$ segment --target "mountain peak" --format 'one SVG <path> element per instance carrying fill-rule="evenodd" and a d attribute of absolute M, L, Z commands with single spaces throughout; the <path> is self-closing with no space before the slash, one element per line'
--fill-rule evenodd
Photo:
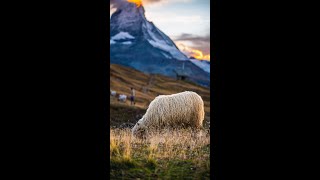
<path fill-rule="evenodd" d="M 144 21 L 146 21 L 144 8 L 142 5 L 138 7 L 136 4 L 125 1 L 121 1 L 123 2 L 118 4 L 117 5 L 116 11 L 112 14 L 110 21 L 111 34 L 109 35 L 115 35 L 120 32 L 128 32 L 133 35 L 139 35 L 141 31 L 141 27 Z"/>
<path fill-rule="evenodd" d="M 141 13 L 139 14 L 144 15 L 145 10 L 144 9 L 143 5 L 141 4 L 143 3 L 135 0 L 118 0 L 116 4 L 114 6 L 117 10 L 118 11 L 124 11 L 128 13 Z"/>
<path fill-rule="evenodd" d="M 143 6 L 133 3 L 126 1 L 121 1 L 122 3 L 118 4 L 117 9 L 112 15 L 110 21 L 110 43 L 112 46 L 116 46 L 120 43 L 126 43 L 124 45 L 135 45 L 144 44 L 148 45 L 152 47 L 159 52 L 163 59 L 188 60 L 187 56 L 180 51 L 172 40 L 155 26 L 153 23 L 148 21 L 145 16 L 145 11 Z M 122 35 L 126 34 L 126 37 L 135 37 L 133 38 L 126 38 L 131 41 L 124 41 L 127 39 Z M 118 39 L 120 35 L 124 38 Z M 144 55 L 151 54 L 148 53 Z"/>
<path fill-rule="evenodd" d="M 196 65 L 183 53 L 182 53 L 171 39 L 151 22 L 146 19 L 145 14 L 145 10 L 142 4 L 133 3 L 128 0 L 122 0 L 121 3 L 117 4 L 116 10 L 112 15 L 110 21 L 110 62 L 127 66 L 132 67 L 143 72 L 159 74 L 175 77 L 175 70 L 183 65 L 185 61 L 185 67 L 190 67 L 192 75 L 189 75 L 195 77 L 204 84 L 208 83 L 208 76 L 207 71 L 203 71 L 200 67 Z"/>

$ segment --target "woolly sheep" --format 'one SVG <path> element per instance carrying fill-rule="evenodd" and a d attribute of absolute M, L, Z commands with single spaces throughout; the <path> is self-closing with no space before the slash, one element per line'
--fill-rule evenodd
<path fill-rule="evenodd" d="M 112 96 L 116 96 L 116 91 L 112 91 L 111 89 L 111 94 Z"/>
<path fill-rule="evenodd" d="M 198 129 L 202 128 L 205 113 L 204 110 L 204 104 L 202 98 L 197 93 L 189 91 L 179 93 L 170 95 L 161 95 L 156 97 L 150 104 L 145 114 L 136 124 L 132 129 L 132 135 L 140 138 L 144 137 L 153 130 L 158 130 L 162 129 L 166 127 L 177 128 L 187 128 Z"/>
<path fill-rule="evenodd" d="M 122 94 L 120 94 L 118 100 L 121 101 L 125 102 L 127 98 L 127 96 Z"/>

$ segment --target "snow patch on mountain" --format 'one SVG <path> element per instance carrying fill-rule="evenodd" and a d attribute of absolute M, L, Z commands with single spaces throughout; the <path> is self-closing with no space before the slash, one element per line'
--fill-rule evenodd
<path fill-rule="evenodd" d="M 206 72 L 210 73 L 210 63 L 208 63 L 203 60 L 190 59 L 190 61 L 194 64 L 199 67 Z"/>
<path fill-rule="evenodd" d="M 172 57 L 171 57 L 165 53 L 161 53 L 168 59 L 172 59 Z"/>
<path fill-rule="evenodd" d="M 148 42 L 154 47 L 167 52 L 167 53 L 171 54 L 171 56 L 176 58 L 179 60 L 188 60 L 188 58 L 181 52 L 180 52 L 174 44 L 168 40 L 168 38 L 163 35 L 163 33 L 149 22 L 147 22 L 146 25 L 144 23 L 143 28 L 144 26 L 147 30 L 147 34 L 151 37 L 149 39 L 148 37 Z M 167 55 L 166 57 L 168 57 Z M 171 57 L 170 59 L 172 59 Z"/>
<path fill-rule="evenodd" d="M 119 32 L 119 33 L 112 37 L 111 40 L 122 40 L 131 39 L 135 39 L 135 37 L 134 37 L 127 32 Z"/>
<path fill-rule="evenodd" d="M 111 39 L 110 42 L 110 44 L 115 44 L 116 42 L 115 41 Z"/>
<path fill-rule="evenodd" d="M 130 41 L 124 41 L 126 42 L 122 42 L 122 44 L 127 45 L 131 45 L 133 43 Z"/>
<path fill-rule="evenodd" d="M 156 41 L 152 40 L 148 40 L 149 43 L 154 47 L 160 49 L 169 53 L 172 53 L 170 52 L 174 50 L 173 49 L 172 47 L 167 45 L 164 41 L 160 40 Z"/>

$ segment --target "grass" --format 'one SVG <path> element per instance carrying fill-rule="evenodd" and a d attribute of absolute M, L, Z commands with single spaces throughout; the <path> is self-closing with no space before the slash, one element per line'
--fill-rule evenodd
<path fill-rule="evenodd" d="M 149 75 L 120 65 L 110 64 L 110 85 L 111 89 L 117 91 L 117 94 L 126 94 L 129 98 L 130 86 L 136 90 L 136 106 L 130 106 L 130 102 L 118 102 L 116 97 L 110 96 L 110 126 L 111 130 L 110 139 L 110 175 L 111 179 L 181 179 L 209 179 L 210 173 L 210 137 L 206 134 L 196 137 L 191 132 L 186 130 L 174 131 L 169 131 L 161 133 L 155 133 L 146 143 L 132 137 L 130 129 L 125 129 L 126 125 L 130 128 L 144 115 L 149 104 L 155 97 L 161 94 L 172 94 L 189 90 L 197 93 L 203 98 L 205 109 L 205 119 L 203 123 L 205 128 L 209 128 L 210 124 L 210 89 L 186 81 L 182 81 L 159 75 Z"/>
<path fill-rule="evenodd" d="M 156 96 L 161 95 L 172 94 L 185 91 L 193 91 L 199 94 L 202 98 L 204 102 L 205 110 L 207 116 L 210 116 L 210 89 L 203 87 L 187 81 L 178 80 L 164 76 L 158 75 L 148 75 L 134 69 L 114 64 L 110 64 L 110 89 L 117 91 L 118 94 L 126 94 L 129 98 L 130 92 L 130 87 L 133 87 L 136 91 L 136 106 L 142 108 L 147 108 L 149 104 Z M 129 100 L 126 104 L 126 106 L 130 104 Z M 110 103 L 115 103 L 112 99 Z"/>
<path fill-rule="evenodd" d="M 210 175 L 210 136 L 202 132 L 195 137 L 194 133 L 188 130 L 170 131 L 159 133 L 155 133 L 151 138 L 146 141 L 142 141 L 131 136 L 131 129 L 111 129 L 110 138 L 110 175 L 111 179 L 209 179 Z"/>
<path fill-rule="evenodd" d="M 109 109 L 110 115 L 110 127 L 115 128 L 120 127 L 120 125 L 127 123 L 135 124 L 139 118 L 141 118 L 146 111 L 146 109 L 132 106 L 129 106 L 125 104 L 119 103 L 113 103 L 115 104 L 110 104 L 110 111 Z"/>
<path fill-rule="evenodd" d="M 130 106 L 130 101 L 124 102 L 118 102 L 116 97 L 110 96 L 110 127 L 116 128 L 125 123 L 129 123 L 134 124 L 144 115 L 149 104 L 155 97 L 159 95 L 172 94 L 189 90 L 198 93 L 202 98 L 204 102 L 205 114 L 204 127 L 209 127 L 210 119 L 210 89 L 196 85 L 196 84 L 185 81 L 178 80 L 164 76 L 158 75 L 148 75 L 134 69 L 114 64 L 110 64 L 110 88 L 115 91 L 119 94 L 126 94 L 129 98 L 130 92 L 130 87 L 133 87 L 136 91 L 136 106 Z"/>

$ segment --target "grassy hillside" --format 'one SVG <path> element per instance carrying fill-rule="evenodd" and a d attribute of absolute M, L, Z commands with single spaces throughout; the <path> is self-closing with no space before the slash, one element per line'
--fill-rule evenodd
<path fill-rule="evenodd" d="M 193 83 L 174 79 L 159 75 L 148 75 L 136 70 L 119 65 L 111 64 L 110 67 L 110 86 L 111 90 L 117 91 L 117 94 L 126 94 L 129 98 L 130 92 L 130 87 L 133 87 L 136 91 L 136 105 L 131 107 L 129 99 L 126 103 L 118 102 L 116 97 L 110 97 L 110 121 L 111 127 L 117 127 L 124 123 L 135 123 L 145 112 L 149 104 L 156 96 L 161 95 L 172 94 L 189 90 L 197 93 L 201 96 L 204 101 L 205 109 L 205 119 L 204 126 L 207 127 L 210 120 L 210 89 L 203 87 L 197 85 Z"/>
<path fill-rule="evenodd" d="M 136 90 L 136 100 L 137 102 L 135 106 L 130 106 L 130 101 L 124 102 L 117 101 L 117 97 L 110 96 L 110 178 L 113 179 L 203 179 L 209 179 L 210 175 L 210 135 L 210 131 L 202 131 L 199 135 L 187 130 L 173 131 L 167 131 L 156 134 L 146 141 L 141 141 L 131 136 L 131 127 L 144 115 L 149 104 L 156 96 L 164 94 L 172 94 L 189 90 L 196 92 L 203 98 L 205 106 L 205 116 L 204 127 L 209 127 L 210 119 L 210 90 L 190 82 L 180 81 L 160 75 L 147 75 L 136 70 L 118 65 L 111 64 L 110 69 L 110 88 L 120 94 L 130 95 L 130 86 Z"/>
<path fill-rule="evenodd" d="M 148 142 L 142 142 L 132 137 L 131 134 L 130 129 L 113 129 L 110 134 L 110 178 L 113 179 L 210 179 L 210 136 L 204 133 L 195 138 L 190 131 L 183 130 L 176 132 L 167 132 L 154 135 Z M 173 135 L 176 138 L 172 138 Z"/>

